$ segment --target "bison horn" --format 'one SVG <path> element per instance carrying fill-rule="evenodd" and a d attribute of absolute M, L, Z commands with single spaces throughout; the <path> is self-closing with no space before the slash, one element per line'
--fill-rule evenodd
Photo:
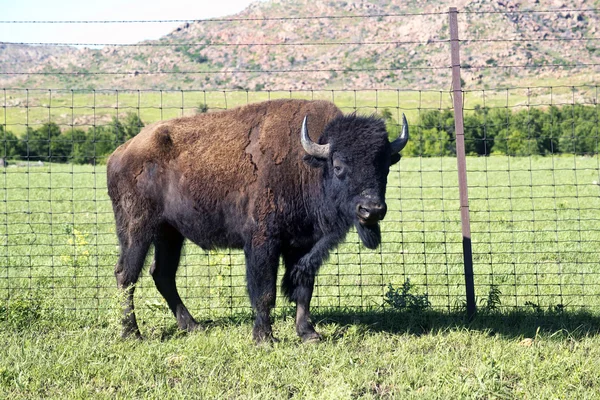
<path fill-rule="evenodd" d="M 307 129 L 306 124 L 307 120 L 307 116 L 305 116 L 302 124 L 301 137 L 301 143 L 305 151 L 310 155 L 320 159 L 328 158 L 330 151 L 330 145 L 328 144 L 321 145 L 313 142 L 310 138 Z"/>
<path fill-rule="evenodd" d="M 391 144 L 392 154 L 396 154 L 400 152 L 406 145 L 408 141 L 409 137 L 409 133 L 408 124 L 405 116 L 403 113 L 403 123 L 401 133 Z"/>

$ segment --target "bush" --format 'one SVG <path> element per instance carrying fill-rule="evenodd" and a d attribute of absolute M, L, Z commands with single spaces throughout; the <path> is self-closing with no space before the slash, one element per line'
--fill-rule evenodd
<path fill-rule="evenodd" d="M 207 113 L 209 109 L 208 105 L 204 103 L 199 103 L 199 104 L 196 108 L 196 114 L 198 114 Z"/>
<path fill-rule="evenodd" d="M 416 295 L 409 292 L 414 288 L 409 279 L 406 279 L 401 288 L 395 289 L 392 284 L 388 284 L 388 290 L 384 297 L 384 302 L 397 311 L 422 312 L 430 308 L 431 304 L 428 298 L 428 294 L 426 293 L 420 295 Z"/>
<path fill-rule="evenodd" d="M 17 158 L 25 154 L 26 150 L 26 144 L 23 139 L 18 137 L 10 131 L 5 130 L 4 126 L 0 124 L 0 158 L 8 159 L 12 159 Z"/>
<path fill-rule="evenodd" d="M 559 108 L 552 106 L 547 109 L 526 109 L 514 112 L 507 108 L 493 109 L 478 107 L 464 117 L 465 139 L 465 149 L 467 154 L 485 156 L 493 153 L 514 156 L 542 155 L 566 153 L 586 155 L 597 154 L 599 146 L 598 109 L 592 106 L 576 105 Z M 429 110 L 422 113 L 411 131 L 411 140 L 403 154 L 415 156 L 445 156 L 454 154 L 454 118 L 450 110 Z"/>

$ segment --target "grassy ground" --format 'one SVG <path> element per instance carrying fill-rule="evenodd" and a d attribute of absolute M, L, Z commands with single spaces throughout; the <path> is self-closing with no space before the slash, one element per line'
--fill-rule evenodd
<path fill-rule="evenodd" d="M 295 336 L 291 316 L 276 318 L 275 328 L 282 342 L 273 345 L 255 346 L 250 339 L 251 324 L 247 317 L 223 319 L 212 322 L 206 331 L 187 335 L 177 333 L 172 323 L 159 322 L 144 341 L 122 341 L 115 336 L 116 324 L 111 321 L 100 323 L 47 315 L 24 327 L 2 324 L 0 330 L 4 344 L 0 349 L 0 396 L 13 399 L 46 398 L 240 398 L 263 399 L 295 398 L 299 399 L 410 398 L 439 399 L 457 398 L 596 399 L 600 388 L 597 360 L 600 356 L 599 319 L 586 313 L 565 314 L 528 312 L 481 315 L 469 324 L 458 314 L 423 313 L 410 315 L 375 312 L 321 312 L 314 316 L 326 340 L 315 344 L 301 344 Z"/>
<path fill-rule="evenodd" d="M 145 342 L 119 341 L 116 291 L 112 271 L 117 253 L 113 219 L 106 192 L 105 167 L 48 164 L 42 167 L 8 167 L 0 175 L 0 295 L 0 380 L 0 397 L 23 398 L 139 397 L 372 398 L 498 398 L 593 398 L 599 390 L 597 365 L 600 295 L 598 210 L 600 206 L 599 158 L 563 155 L 559 157 L 510 158 L 506 157 L 468 158 L 476 289 L 479 306 L 489 310 L 469 324 L 461 318 L 464 298 L 461 234 L 455 158 L 404 158 L 390 173 L 387 198 L 390 211 L 382 226 L 384 242 L 377 252 L 361 248 L 355 233 L 334 253 L 319 275 L 314 303 L 319 327 L 327 339 L 318 345 L 301 345 L 295 336 L 289 304 L 279 298 L 275 329 L 282 342 L 271 347 L 255 347 L 251 341 L 251 323 L 245 291 L 243 259 L 239 252 L 205 252 L 188 245 L 178 281 L 183 297 L 199 320 L 213 320 L 206 332 L 189 335 L 177 334 L 173 319 L 149 278 L 143 277 L 135 295 Z M 405 314 L 381 311 L 388 282 L 399 288 L 409 278 L 416 294 L 427 293 L 433 309 Z"/>

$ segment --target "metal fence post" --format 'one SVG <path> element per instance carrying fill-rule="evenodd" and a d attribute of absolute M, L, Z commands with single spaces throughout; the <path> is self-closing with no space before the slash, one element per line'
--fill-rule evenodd
<path fill-rule="evenodd" d="M 468 318 L 472 318 L 476 311 L 476 307 L 474 286 L 473 265 L 471 235 L 468 196 L 468 192 L 464 135 L 463 104 L 460 71 L 460 61 L 457 16 L 458 12 L 456 7 L 450 7 L 449 12 L 449 22 L 451 46 L 452 78 L 452 86 L 455 127 L 456 151 L 458 175 L 463 242 L 464 271 L 465 281 L 467 312 Z"/>

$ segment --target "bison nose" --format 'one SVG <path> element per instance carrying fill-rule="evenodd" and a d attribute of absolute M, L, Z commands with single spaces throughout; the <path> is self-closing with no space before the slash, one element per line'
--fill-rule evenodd
<path fill-rule="evenodd" d="M 366 202 L 359 202 L 356 207 L 356 213 L 358 217 L 361 222 L 367 224 L 371 224 L 375 223 L 384 218 L 387 211 L 387 207 L 385 203 L 381 203 L 377 202 L 368 201 Z"/>

